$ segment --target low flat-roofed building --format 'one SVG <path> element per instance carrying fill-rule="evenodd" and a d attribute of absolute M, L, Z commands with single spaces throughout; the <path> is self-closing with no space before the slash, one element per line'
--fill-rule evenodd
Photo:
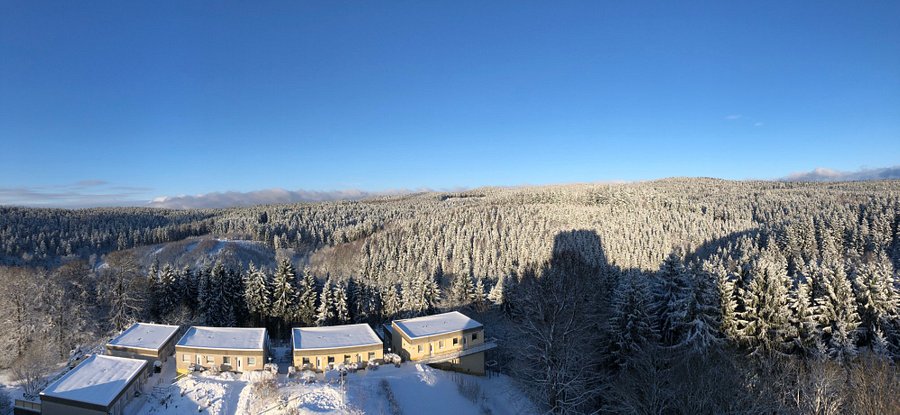
<path fill-rule="evenodd" d="M 58 415 L 107 414 L 120 415 L 124 413 L 125 408 L 138 392 L 142 392 L 148 373 L 146 360 L 103 355 L 91 355 L 77 366 L 48 386 L 40 393 L 41 405 L 41 413 L 47 415 Z"/>
<path fill-rule="evenodd" d="M 178 373 L 187 373 L 191 371 L 193 365 L 207 369 L 214 367 L 223 370 L 240 372 L 263 369 L 268 346 L 268 342 L 265 328 L 244 328 L 191 326 L 175 346 L 176 352 L 176 365 Z"/>
<path fill-rule="evenodd" d="M 391 327 L 391 349 L 405 360 L 426 362 L 440 368 L 476 374 L 484 374 L 484 329 L 482 324 L 457 311 L 446 313 L 393 321 Z"/>
<path fill-rule="evenodd" d="M 153 361 L 158 360 L 163 362 L 174 353 L 176 335 L 181 326 L 144 323 L 135 323 L 105 345 L 109 355 L 122 357 L 137 358 Z"/>
<path fill-rule="evenodd" d="M 293 365 L 299 369 L 326 370 L 330 365 L 355 363 L 363 367 L 370 361 L 383 359 L 383 344 L 381 340 L 368 324 L 339 325 L 338 326 L 293 328 L 292 333 L 293 355 Z"/>

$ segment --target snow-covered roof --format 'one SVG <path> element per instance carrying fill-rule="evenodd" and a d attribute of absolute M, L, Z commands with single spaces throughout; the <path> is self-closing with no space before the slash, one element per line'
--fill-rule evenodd
<path fill-rule="evenodd" d="M 341 348 L 374 345 L 380 346 L 382 342 L 369 325 L 364 324 L 358 324 L 322 327 L 312 327 L 294 328 L 292 332 L 294 349 L 302 349 L 306 350 L 319 349 Z"/>
<path fill-rule="evenodd" d="M 211 327 L 191 326 L 177 344 L 177 346 L 211 349 L 229 349 L 264 350 L 266 332 L 266 328 L 243 328 L 221 327 Z"/>
<path fill-rule="evenodd" d="M 457 311 L 401 320 L 394 320 L 394 324 L 410 338 L 426 337 L 466 330 L 482 327 L 482 324 L 472 319 Z"/>
<path fill-rule="evenodd" d="M 171 339 L 179 329 L 179 326 L 173 325 L 166 325 L 146 323 L 136 323 L 130 327 L 108 343 L 111 346 L 116 346 L 157 350 L 161 349 L 165 343 Z"/>
<path fill-rule="evenodd" d="M 134 377 L 138 375 L 147 363 L 146 360 L 117 357 L 105 355 L 92 355 L 76 367 L 48 386 L 39 395 L 75 401 L 102 406 L 109 406 Z"/>

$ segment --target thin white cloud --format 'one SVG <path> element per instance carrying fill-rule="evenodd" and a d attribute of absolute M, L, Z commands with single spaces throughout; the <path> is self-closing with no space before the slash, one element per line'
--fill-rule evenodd
<path fill-rule="evenodd" d="M 103 180 L 89 179 L 91 180 L 81 180 L 73 183 L 37 186 L 0 187 L 0 205 L 7 205 L 41 207 L 58 207 L 75 208 L 109 206 L 132 206 L 144 204 L 146 199 L 145 194 L 152 189 L 141 187 L 115 185 Z"/>
<path fill-rule="evenodd" d="M 195 195 L 165 196 L 155 198 L 149 202 L 149 206 L 180 209 L 240 207 L 267 204 L 281 204 L 305 202 L 313 202 L 343 200 L 357 200 L 370 197 L 411 193 L 418 191 L 428 191 L 428 189 L 414 190 L 395 190 L 379 192 L 372 192 L 353 189 L 347 190 L 325 191 L 317 191 L 299 190 L 291 191 L 283 189 L 267 189 L 258 191 L 242 192 L 217 192 Z"/>
<path fill-rule="evenodd" d="M 803 172 L 796 172 L 778 180 L 785 181 L 824 182 L 831 181 L 852 181 L 877 180 L 900 179 L 900 165 L 891 167 L 869 169 L 865 168 L 855 171 L 842 171 L 826 168 L 817 168 L 811 171 Z"/>

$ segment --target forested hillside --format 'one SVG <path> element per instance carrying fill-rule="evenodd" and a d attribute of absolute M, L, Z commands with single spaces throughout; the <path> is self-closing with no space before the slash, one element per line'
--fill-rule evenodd
<path fill-rule="evenodd" d="M 641 183 L 479 189 L 460 193 L 429 193 L 356 201 L 196 211 L 109 209 L 72 210 L 0 208 L 0 279 L 5 355 L 0 365 L 37 361 L 36 354 L 65 358 L 73 348 L 103 339 L 135 320 L 216 325 L 266 325 L 274 335 L 286 335 L 289 325 L 327 325 L 355 321 L 372 323 L 444 309 L 461 309 L 478 314 L 501 345 L 494 358 L 529 391 L 537 403 L 556 413 L 604 412 L 623 413 L 899 413 L 900 380 L 895 366 L 900 350 L 900 181 L 837 183 L 734 182 L 709 179 L 672 179 Z M 158 254 L 168 245 L 198 237 L 259 241 L 278 261 L 209 260 L 206 264 Z"/>

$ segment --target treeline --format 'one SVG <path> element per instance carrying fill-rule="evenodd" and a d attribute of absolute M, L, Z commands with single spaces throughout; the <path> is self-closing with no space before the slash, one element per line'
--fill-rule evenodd
<path fill-rule="evenodd" d="M 211 211 L 186 211 L 138 208 L 103 208 L 70 210 L 9 207 L 0 206 L 0 264 L 11 265 L 55 265 L 58 260 L 65 257 L 86 259 L 90 256 L 144 245 L 175 241 L 189 237 L 209 233 L 210 218 L 214 215 Z"/>
<path fill-rule="evenodd" d="M 228 267 L 219 263 L 194 270 L 186 267 L 178 270 L 168 264 L 151 266 L 142 286 L 147 287 L 145 308 L 131 307 L 135 312 L 130 320 L 143 319 L 175 324 L 200 324 L 212 326 L 266 326 L 272 328 L 274 336 L 287 335 L 292 326 L 322 326 L 364 322 L 376 324 L 396 318 L 417 316 L 433 312 L 437 309 L 464 304 L 485 307 L 489 299 L 499 303 L 503 295 L 498 291 L 490 292 L 481 279 L 472 280 L 464 276 L 458 277 L 444 290 L 436 278 L 407 279 L 401 284 L 380 288 L 360 278 L 334 279 L 329 276 L 315 276 L 307 270 L 297 271 L 289 259 L 282 259 L 273 273 L 252 264 L 245 270 Z M 128 321 L 112 321 L 110 325 L 119 329 L 127 325 Z"/>

